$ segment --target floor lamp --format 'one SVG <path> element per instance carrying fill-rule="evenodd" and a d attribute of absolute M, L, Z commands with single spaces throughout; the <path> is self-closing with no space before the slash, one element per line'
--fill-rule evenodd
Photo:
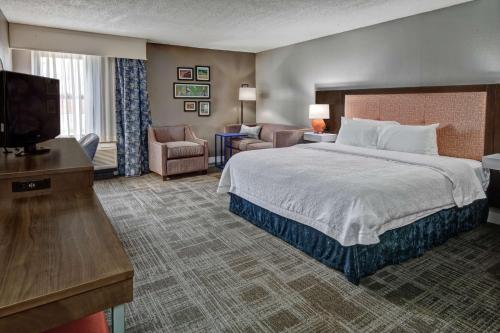
<path fill-rule="evenodd" d="M 256 101 L 256 88 L 254 88 L 248 87 L 248 84 L 242 84 L 240 88 L 239 89 L 239 99 L 241 103 L 240 116 L 240 122 L 242 125 L 244 121 L 243 114 L 243 102 L 246 101 Z"/>

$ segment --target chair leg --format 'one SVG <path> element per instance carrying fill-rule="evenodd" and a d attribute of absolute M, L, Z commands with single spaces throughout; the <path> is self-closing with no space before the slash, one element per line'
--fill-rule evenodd
<path fill-rule="evenodd" d="M 163 181 L 166 181 L 170 179 L 168 178 L 170 177 L 166 176 L 161 177 L 163 178 Z"/>

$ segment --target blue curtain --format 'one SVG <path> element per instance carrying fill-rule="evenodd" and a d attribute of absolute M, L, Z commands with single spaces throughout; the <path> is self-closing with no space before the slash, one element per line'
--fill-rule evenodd
<path fill-rule="evenodd" d="M 148 158 L 147 133 L 148 127 L 151 123 L 151 119 L 147 88 L 145 60 L 116 58 L 115 62 L 116 74 L 116 122 L 118 171 L 121 176 L 138 176 L 149 171 Z"/>

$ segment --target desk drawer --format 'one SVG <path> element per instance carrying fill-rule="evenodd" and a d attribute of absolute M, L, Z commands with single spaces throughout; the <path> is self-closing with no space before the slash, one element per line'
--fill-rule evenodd
<path fill-rule="evenodd" d="M 22 181 L 18 181 L 12 182 L 12 192 L 24 192 L 35 191 L 46 190 L 51 188 L 51 181 L 50 176 L 49 178 L 45 178 L 40 180 Z"/>
<path fill-rule="evenodd" d="M 14 197 L 26 197 L 52 193 L 54 191 L 77 190 L 81 190 L 93 186 L 93 171 L 78 171 L 80 172 L 75 172 L 26 177 L 19 177 L 8 179 L 4 179 L 0 180 L 0 196 L 5 198 Z"/>

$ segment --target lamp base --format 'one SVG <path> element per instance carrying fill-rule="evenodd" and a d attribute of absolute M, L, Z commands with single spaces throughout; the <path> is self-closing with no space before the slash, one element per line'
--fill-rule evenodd
<path fill-rule="evenodd" d="M 315 133 L 319 133 L 319 134 L 323 133 L 326 127 L 326 125 L 323 119 L 313 119 L 311 123 L 314 131 Z"/>

